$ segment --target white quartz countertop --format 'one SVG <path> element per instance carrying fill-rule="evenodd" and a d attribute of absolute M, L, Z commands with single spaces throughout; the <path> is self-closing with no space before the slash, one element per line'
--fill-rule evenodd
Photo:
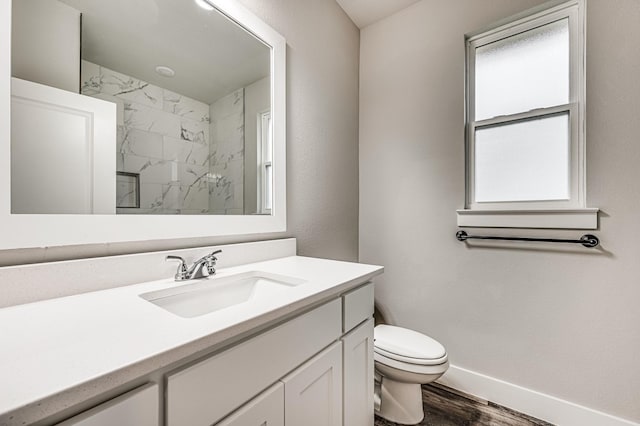
<path fill-rule="evenodd" d="M 190 281 L 176 282 L 171 278 L 0 309 L 0 423 L 7 414 L 33 405 L 37 402 L 96 379 L 104 378 L 134 364 L 144 366 L 144 362 L 181 347 L 196 342 L 212 346 L 295 312 L 330 299 L 382 273 L 383 267 L 347 262 L 294 256 L 222 269 L 211 280 L 250 271 L 259 271 L 295 277 L 307 281 L 274 298 L 250 301 L 194 318 L 184 318 L 171 313 L 139 297 L 142 293 L 185 285 Z M 180 359 L 177 354 L 161 361 L 165 365 Z M 157 368 L 158 364 L 152 364 L 138 371 L 144 373 Z M 194 352 L 202 348 L 194 347 Z"/>

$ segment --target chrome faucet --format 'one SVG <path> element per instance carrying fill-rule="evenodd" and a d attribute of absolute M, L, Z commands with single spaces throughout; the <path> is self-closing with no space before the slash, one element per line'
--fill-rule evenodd
<path fill-rule="evenodd" d="M 185 259 L 179 256 L 171 255 L 166 256 L 165 260 L 176 260 L 180 262 L 174 278 L 177 281 L 202 278 L 215 275 L 216 271 L 215 269 L 217 258 L 215 255 L 221 253 L 223 250 L 217 250 L 199 259 L 188 269 Z"/>

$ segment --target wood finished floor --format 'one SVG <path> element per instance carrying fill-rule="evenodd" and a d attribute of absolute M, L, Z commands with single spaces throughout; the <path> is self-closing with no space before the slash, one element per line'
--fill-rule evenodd
<path fill-rule="evenodd" d="M 423 389 L 423 404 L 426 418 L 419 425 L 424 426 L 477 426 L 481 425 L 500 426 L 554 426 L 551 424 L 490 402 L 486 403 L 474 400 L 451 392 L 441 386 L 425 385 Z M 374 426 L 396 426 L 397 424 L 376 416 Z"/>

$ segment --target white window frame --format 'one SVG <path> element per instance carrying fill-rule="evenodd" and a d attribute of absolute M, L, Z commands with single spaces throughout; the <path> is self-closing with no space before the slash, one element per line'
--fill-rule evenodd
<path fill-rule="evenodd" d="M 484 31 L 466 35 L 466 83 L 465 88 L 466 112 L 466 190 L 465 209 L 458 211 L 458 226 L 471 226 L 537 228 L 567 228 L 596 229 L 598 209 L 586 209 L 585 102 L 585 0 L 572 0 L 561 2 L 555 1 L 507 19 Z M 569 200 L 541 200 L 498 202 L 476 202 L 475 197 L 475 134 L 477 129 L 510 124 L 558 115 L 567 113 L 569 117 L 570 134 L 569 177 Z M 564 19 L 569 19 L 570 70 L 569 103 L 525 112 L 475 121 L 475 54 L 477 48 Z"/>
<path fill-rule="evenodd" d="M 257 203 L 260 209 L 260 214 L 271 214 L 271 207 L 267 205 L 267 199 L 266 194 L 270 193 L 271 204 L 273 201 L 273 181 L 268 179 L 267 168 L 271 168 L 273 177 L 273 147 L 269 142 L 269 138 L 272 138 L 271 112 L 268 108 L 267 110 L 261 111 L 257 114 L 257 158 L 258 162 L 257 166 L 258 186 L 259 189 Z M 265 126 L 265 119 L 269 124 Z M 271 145 L 271 151 L 267 148 Z M 267 131 L 264 130 L 267 126 Z"/>

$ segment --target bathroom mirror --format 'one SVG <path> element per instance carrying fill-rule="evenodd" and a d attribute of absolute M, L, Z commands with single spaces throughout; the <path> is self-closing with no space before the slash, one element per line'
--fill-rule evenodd
<path fill-rule="evenodd" d="M 1 118 L 0 225 L 5 236 L 0 248 L 10 248 L 285 231 L 286 227 L 285 160 L 285 39 L 245 8 L 230 0 L 131 0 L 0 0 L 1 39 L 0 76 Z"/>
<path fill-rule="evenodd" d="M 177 2 L 173 0 L 135 1 L 119 0 L 12 0 L 12 76 L 23 81 L 15 81 L 12 88 L 12 213 L 193 214 L 270 214 L 272 193 L 270 46 L 225 16 L 204 0 Z M 82 123 L 89 123 L 78 111 L 96 116 L 95 120 L 115 120 L 108 135 Z M 53 179 L 33 179 L 33 169 Z M 98 150 L 102 153 L 113 150 L 113 157 L 90 155 Z M 104 110 L 103 103 L 112 103 L 116 109 Z M 135 182 L 122 180 L 123 173 Z M 44 108 L 43 101 L 57 108 Z"/>

